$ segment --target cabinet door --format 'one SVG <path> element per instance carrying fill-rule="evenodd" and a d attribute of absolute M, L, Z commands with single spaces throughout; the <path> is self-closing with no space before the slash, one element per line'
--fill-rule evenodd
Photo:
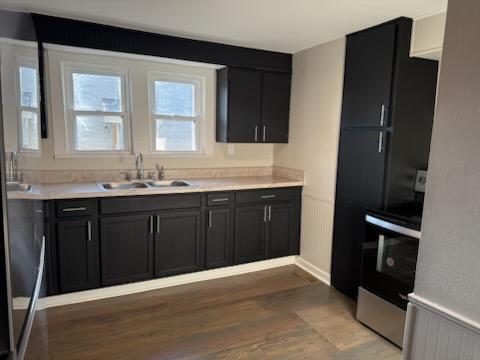
<path fill-rule="evenodd" d="M 228 102 L 228 142 L 251 143 L 260 141 L 261 96 L 261 72 L 249 70 L 231 68 L 229 73 Z"/>
<path fill-rule="evenodd" d="M 392 24 L 352 35 L 347 38 L 346 58 L 342 115 L 342 127 L 362 127 L 381 126 L 382 116 L 384 125 L 388 124 L 388 116 L 390 101 L 396 40 L 396 25 Z"/>
<path fill-rule="evenodd" d="M 266 238 L 267 258 L 272 258 L 290 255 L 294 247 L 293 241 L 294 241 L 296 234 L 294 211 L 294 205 L 290 203 L 285 203 L 283 204 L 273 204 L 268 206 L 267 213 L 267 220 L 268 218 Z"/>
<path fill-rule="evenodd" d="M 332 284 L 338 289 L 346 293 L 352 297 L 356 297 L 359 281 L 361 258 L 361 248 L 364 236 L 366 206 L 380 204 L 383 198 L 386 143 L 386 133 L 374 130 L 343 130 L 341 134 L 337 179 L 332 264 Z"/>
<path fill-rule="evenodd" d="M 236 207 L 235 224 L 235 240 L 234 260 L 235 264 L 251 262 L 265 259 L 265 234 L 266 210 L 267 206 L 262 204 L 262 205 Z"/>
<path fill-rule="evenodd" d="M 94 288 L 99 286 L 99 248 L 96 221 L 89 219 L 59 221 L 56 227 L 57 249 L 58 247 L 59 291 L 63 293 Z"/>
<path fill-rule="evenodd" d="M 156 216 L 155 255 L 155 276 L 160 277 L 196 271 L 200 269 L 201 265 L 200 249 L 201 245 L 201 235 L 200 210 L 192 210 L 190 211 L 178 211 L 160 214 Z"/>
<path fill-rule="evenodd" d="M 262 95 L 262 114 L 261 141 L 269 143 L 288 143 L 290 97 L 291 74 L 287 74 L 267 72 L 263 74 Z"/>
<path fill-rule="evenodd" d="M 101 253 L 102 285 L 106 286 L 150 279 L 153 277 L 153 216 L 145 215 L 128 215 L 123 216 L 104 218 L 100 219 L 101 235 Z"/>
<path fill-rule="evenodd" d="M 233 245 L 231 210 L 232 209 L 223 207 L 221 208 L 209 208 L 207 215 L 207 225 L 206 248 L 206 267 L 210 269 L 220 267 L 231 265 L 233 262 Z"/>

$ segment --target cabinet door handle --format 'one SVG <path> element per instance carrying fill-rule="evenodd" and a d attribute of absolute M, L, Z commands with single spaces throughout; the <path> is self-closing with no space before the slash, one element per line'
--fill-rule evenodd
<path fill-rule="evenodd" d="M 258 126 L 255 126 L 255 142 L 259 141 L 258 140 Z"/>
<path fill-rule="evenodd" d="M 380 126 L 384 126 L 385 124 L 385 116 L 386 108 L 385 104 L 382 104 L 381 108 L 380 125 Z"/>
<path fill-rule="evenodd" d="M 269 205 L 268 210 L 268 220 L 270 223 L 271 219 L 271 205 Z"/>
<path fill-rule="evenodd" d="M 230 199 L 228 198 L 217 198 L 219 199 L 214 199 L 211 201 L 216 202 L 220 202 L 227 201 Z"/>
<path fill-rule="evenodd" d="M 149 219 L 149 232 L 152 236 L 154 232 L 153 226 L 154 228 L 153 220 L 154 222 L 153 217 L 154 216 L 150 216 Z"/>
<path fill-rule="evenodd" d="M 73 207 L 71 208 L 65 208 L 61 210 L 64 212 L 72 212 L 81 211 L 85 211 L 88 209 L 85 207 Z"/>
<path fill-rule="evenodd" d="M 263 199 L 275 198 L 277 196 L 275 195 L 264 195 L 260 197 Z"/>
<path fill-rule="evenodd" d="M 92 232 L 91 221 L 87 221 L 87 231 L 88 241 L 91 242 L 92 240 Z"/>
<path fill-rule="evenodd" d="M 266 222 L 267 222 L 267 207 L 265 204 L 264 209 L 264 214 L 263 221 Z"/>
<path fill-rule="evenodd" d="M 382 153 L 383 151 L 384 146 L 383 143 L 384 139 L 384 135 L 383 132 L 381 132 L 379 133 L 378 148 L 378 153 Z"/>
<path fill-rule="evenodd" d="M 159 234 L 160 234 L 160 217 L 158 214 L 156 217 L 156 233 Z"/>
<path fill-rule="evenodd" d="M 266 127 L 264 124 L 263 128 L 263 132 L 262 137 L 264 143 L 266 140 Z"/>
<path fill-rule="evenodd" d="M 212 212 L 210 209 L 209 213 L 208 226 L 210 229 L 212 226 Z"/>

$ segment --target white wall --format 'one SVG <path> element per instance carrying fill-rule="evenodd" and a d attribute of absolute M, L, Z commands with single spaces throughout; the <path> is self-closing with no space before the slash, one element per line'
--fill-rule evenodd
<path fill-rule="evenodd" d="M 327 274 L 330 275 L 333 221 L 338 145 L 339 138 L 345 54 L 345 39 L 342 38 L 295 54 L 293 58 L 293 72 L 289 140 L 289 144 L 274 146 L 274 165 L 297 169 L 305 171 L 305 183 L 302 211 L 302 227 L 301 256 Z"/>
<path fill-rule="evenodd" d="M 49 90 L 48 95 L 50 137 L 41 141 L 41 157 L 22 156 L 19 161 L 19 168 L 33 170 L 70 170 L 93 169 L 134 169 L 134 156 L 75 156 L 74 158 L 66 156 L 62 150 L 65 139 L 64 132 L 65 116 L 63 96 L 61 65 L 63 61 L 75 63 L 84 63 L 115 66 L 128 69 L 131 92 L 131 114 L 133 145 L 132 153 L 148 153 L 150 140 L 147 83 L 148 71 L 183 72 L 205 77 L 206 81 L 205 138 L 206 151 L 204 155 L 189 155 L 173 156 L 153 154 L 145 156 L 145 168 L 153 168 L 156 162 L 170 168 L 240 167 L 247 166 L 273 166 L 273 144 L 240 144 L 228 145 L 215 142 L 216 96 L 216 71 L 210 66 L 194 66 L 171 62 L 160 62 L 152 58 L 137 56 L 118 56 L 112 52 L 95 53 L 91 51 L 87 52 L 65 48 L 54 47 L 47 50 Z"/>
<path fill-rule="evenodd" d="M 420 18 L 415 20 L 413 25 L 410 55 L 413 57 L 428 58 L 426 59 L 440 60 L 442 53 L 444 37 L 446 17 L 446 12 Z"/>
<path fill-rule="evenodd" d="M 480 44 L 477 37 L 480 32 L 480 2 L 476 0 L 457 0 L 450 3 L 449 7 L 436 113 L 435 115 L 424 213 L 415 288 L 415 294 L 480 323 L 480 151 Z"/>

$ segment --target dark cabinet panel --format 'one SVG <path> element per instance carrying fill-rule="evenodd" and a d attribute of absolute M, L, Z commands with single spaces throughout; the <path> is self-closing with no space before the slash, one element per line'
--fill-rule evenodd
<path fill-rule="evenodd" d="M 207 220 L 206 251 L 206 268 L 216 268 L 231 265 L 233 262 L 233 239 L 232 228 L 233 230 L 232 212 L 231 208 L 225 207 L 220 208 L 212 208 L 208 209 Z"/>
<path fill-rule="evenodd" d="M 290 96 L 291 74 L 271 73 L 263 73 L 262 94 L 262 114 L 261 141 L 268 143 L 288 143 Z"/>
<path fill-rule="evenodd" d="M 57 223 L 56 231 L 58 258 L 58 267 L 59 289 L 62 293 L 89 289 L 94 288 L 99 286 L 99 250 L 97 224 L 95 220 L 88 219 L 61 221 Z"/>
<path fill-rule="evenodd" d="M 267 205 L 257 205 L 253 206 L 244 206 L 236 208 L 235 223 L 235 239 L 234 262 L 238 264 L 256 261 L 265 259 L 265 223 L 267 220 Z"/>
<path fill-rule="evenodd" d="M 291 254 L 291 248 L 294 247 L 293 241 L 294 241 L 296 234 L 294 214 L 294 204 L 290 203 L 282 203 L 276 204 L 268 205 L 268 212 L 267 216 L 268 220 L 266 240 L 267 258 L 286 256 Z"/>
<path fill-rule="evenodd" d="M 200 210 L 192 210 L 190 211 L 178 211 L 167 213 L 157 214 L 155 220 L 156 224 L 155 245 L 155 276 L 160 277 L 196 271 L 201 268 L 201 233 Z"/>
<path fill-rule="evenodd" d="M 342 116 L 342 127 L 376 127 L 388 124 L 388 119 L 393 73 L 396 39 L 396 23 L 376 28 L 349 36 L 347 43 Z"/>
<path fill-rule="evenodd" d="M 381 203 L 384 189 L 385 154 L 387 150 L 387 132 L 378 130 L 364 130 L 344 129 L 341 134 L 337 180 L 337 188 L 335 210 L 334 233 L 332 261 L 332 280 L 335 287 L 355 298 L 359 283 L 361 251 L 361 246 L 364 236 L 364 222 L 366 206 Z"/>
<path fill-rule="evenodd" d="M 105 286 L 150 279 L 153 277 L 153 216 L 145 215 L 130 215 L 107 218 L 100 219 L 101 253 L 102 285 Z"/>

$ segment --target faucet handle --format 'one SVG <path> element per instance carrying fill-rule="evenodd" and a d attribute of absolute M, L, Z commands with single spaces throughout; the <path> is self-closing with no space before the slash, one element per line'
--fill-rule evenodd
<path fill-rule="evenodd" d="M 129 171 L 123 171 L 125 172 L 120 172 L 120 175 L 123 175 L 125 180 L 130 181 L 131 181 L 132 177 L 131 179 L 131 175 Z"/>

